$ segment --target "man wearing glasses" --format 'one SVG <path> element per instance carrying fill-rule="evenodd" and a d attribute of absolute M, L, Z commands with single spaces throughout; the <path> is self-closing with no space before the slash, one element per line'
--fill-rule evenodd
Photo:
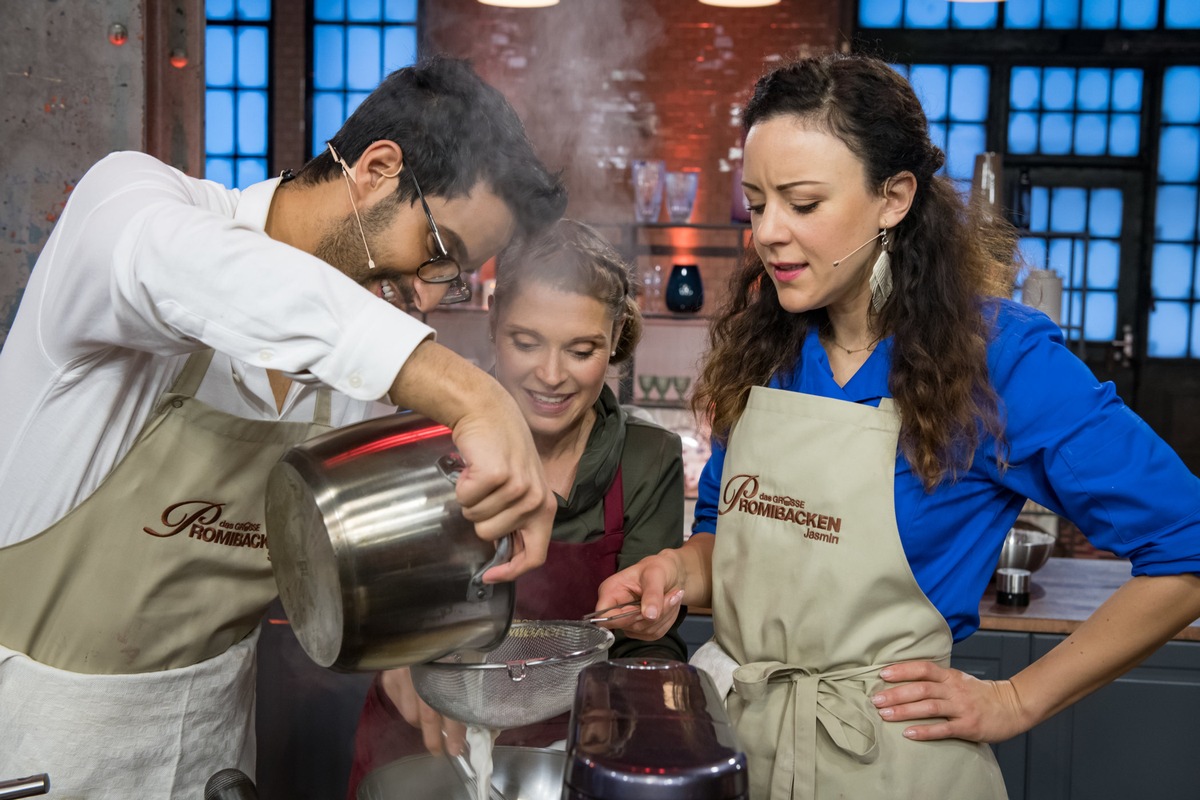
<path fill-rule="evenodd" d="M 321 153 L 297 173 L 236 191 L 191 178 L 144 154 L 119 152 L 102 160 L 81 179 L 38 261 L 0 358 L 0 740 L 0 778 L 48 772 L 56 793 L 93 798 L 198 797 L 208 776 L 227 766 L 253 773 L 254 646 L 261 614 L 275 594 L 263 525 L 266 474 L 288 447 L 314 434 L 376 415 L 379 402 L 414 410 L 449 427 L 467 466 L 456 487 L 465 515 L 488 541 L 519 531 L 517 555 L 486 578 L 507 581 L 543 562 L 555 508 L 527 427 L 509 394 L 488 375 L 433 341 L 433 331 L 407 312 L 470 299 L 461 273 L 476 270 L 515 237 L 533 235 L 560 217 L 567 201 L 562 183 L 539 162 L 512 107 L 462 62 L 438 58 L 391 74 L 359 107 Z"/>

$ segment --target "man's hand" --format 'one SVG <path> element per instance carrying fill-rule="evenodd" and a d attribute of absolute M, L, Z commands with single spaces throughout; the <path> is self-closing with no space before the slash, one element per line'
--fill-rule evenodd
<path fill-rule="evenodd" d="M 545 480 L 542 465 L 526 424 L 514 401 L 505 393 L 503 402 L 480 412 L 467 414 L 453 427 L 453 438 L 467 466 L 459 477 L 456 493 L 465 518 L 475 523 L 476 531 L 481 538 L 495 540 L 515 531 L 513 556 L 509 562 L 492 568 L 483 576 L 486 583 L 510 580 L 543 564 L 550 539 L 557 503 Z"/>
<path fill-rule="evenodd" d="M 405 362 L 388 395 L 392 402 L 451 428 L 453 439 L 466 465 L 457 482 L 456 494 L 466 519 L 474 523 L 478 536 L 492 542 L 514 532 L 514 557 L 507 563 L 490 569 L 483 577 L 487 583 L 510 580 L 541 565 L 545 559 L 557 506 L 527 425 L 514 400 L 497 381 L 450 350 L 429 340 L 418 346 Z"/>

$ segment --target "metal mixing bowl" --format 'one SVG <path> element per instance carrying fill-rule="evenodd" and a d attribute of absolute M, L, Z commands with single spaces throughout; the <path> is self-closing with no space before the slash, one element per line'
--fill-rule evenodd
<path fill-rule="evenodd" d="M 1051 555 L 1055 541 L 1055 537 L 1034 524 L 1018 519 L 1007 535 L 1002 548 L 997 568 L 1017 568 L 1035 572 L 1045 564 Z"/>
<path fill-rule="evenodd" d="M 424 798 L 437 798 L 441 800 L 475 800 L 444 756 L 421 755 L 397 760 L 368 774 L 360 784 L 357 794 L 358 800 L 414 800 Z M 562 795 L 565 753 L 556 749 L 498 746 L 493 749 L 493 784 L 507 800 L 560 800 Z"/>

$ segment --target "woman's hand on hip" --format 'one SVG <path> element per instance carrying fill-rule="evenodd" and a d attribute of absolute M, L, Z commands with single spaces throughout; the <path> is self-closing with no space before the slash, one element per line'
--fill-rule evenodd
<path fill-rule="evenodd" d="M 886 722 L 901 723 L 913 720 L 938 720 L 910 726 L 903 731 L 906 738 L 921 741 L 955 738 L 992 743 L 1004 741 L 1027 730 L 1031 725 L 1011 682 L 982 680 L 956 669 L 945 668 L 928 661 L 894 663 L 880 672 L 880 677 L 889 683 L 900 684 L 877 691 L 870 699 Z"/>

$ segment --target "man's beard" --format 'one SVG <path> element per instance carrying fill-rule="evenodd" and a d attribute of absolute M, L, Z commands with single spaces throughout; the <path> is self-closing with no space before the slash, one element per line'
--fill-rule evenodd
<path fill-rule="evenodd" d="M 368 243 L 378 241 L 380 233 L 386 230 L 393 220 L 398 203 L 385 199 L 361 213 L 362 231 L 352 211 L 332 226 L 318 242 L 312 254 L 334 267 L 361 285 L 365 285 L 374 280 L 386 280 L 401 295 L 396 305 L 407 310 L 416 309 L 416 297 L 412 288 L 412 279 L 398 270 L 378 267 L 373 270 L 369 267 L 367 252 L 362 241 L 365 234 Z"/>

